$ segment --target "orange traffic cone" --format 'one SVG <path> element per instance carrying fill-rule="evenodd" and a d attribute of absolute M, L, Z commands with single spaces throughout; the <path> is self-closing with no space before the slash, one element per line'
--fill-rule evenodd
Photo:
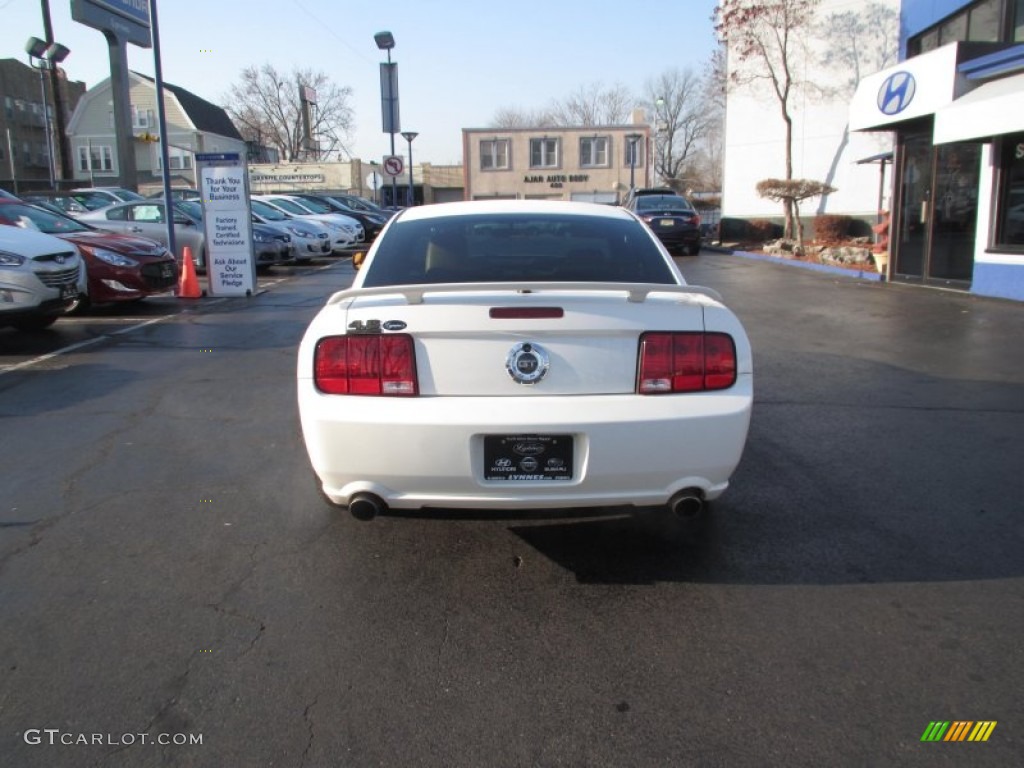
<path fill-rule="evenodd" d="M 183 253 L 182 267 L 179 279 L 177 294 L 178 298 L 200 298 L 202 294 L 197 278 L 190 246 L 184 246 Z"/>

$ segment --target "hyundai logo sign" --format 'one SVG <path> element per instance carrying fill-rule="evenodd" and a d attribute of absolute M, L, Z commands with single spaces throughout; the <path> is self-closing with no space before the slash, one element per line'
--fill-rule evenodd
<path fill-rule="evenodd" d="M 916 82 L 911 72 L 901 71 L 891 75 L 885 80 L 878 93 L 877 102 L 879 110 L 886 115 L 897 115 L 906 109 L 913 100 L 916 89 Z"/>

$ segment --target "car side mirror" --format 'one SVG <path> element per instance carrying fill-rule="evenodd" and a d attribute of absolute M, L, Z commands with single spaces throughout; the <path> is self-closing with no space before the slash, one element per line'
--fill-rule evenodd
<path fill-rule="evenodd" d="M 352 265 L 354 269 L 358 271 L 361 267 L 365 259 L 366 255 L 364 252 L 358 252 L 352 255 Z"/>

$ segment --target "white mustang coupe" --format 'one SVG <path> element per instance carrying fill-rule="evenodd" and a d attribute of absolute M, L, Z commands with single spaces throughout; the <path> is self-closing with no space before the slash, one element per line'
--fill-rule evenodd
<path fill-rule="evenodd" d="M 452 508 L 493 510 L 665 505 L 679 516 L 693 516 L 725 490 L 745 445 L 752 403 L 752 354 L 743 326 L 713 290 L 687 285 L 671 257 L 644 223 L 625 209 L 595 204 L 542 201 L 475 201 L 412 207 L 393 217 L 366 255 L 351 288 L 334 294 L 308 327 L 298 352 L 298 403 L 305 445 L 325 496 L 363 520 L 392 509 Z"/>

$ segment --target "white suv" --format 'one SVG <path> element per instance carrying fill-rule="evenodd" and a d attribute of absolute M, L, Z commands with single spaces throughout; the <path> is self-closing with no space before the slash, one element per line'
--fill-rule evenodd
<path fill-rule="evenodd" d="M 37 231 L 8 226 L 0 226 L 0 326 L 12 326 L 21 330 L 39 330 L 49 326 L 78 303 L 79 296 L 86 291 L 84 263 L 75 246 L 67 241 Z"/>

